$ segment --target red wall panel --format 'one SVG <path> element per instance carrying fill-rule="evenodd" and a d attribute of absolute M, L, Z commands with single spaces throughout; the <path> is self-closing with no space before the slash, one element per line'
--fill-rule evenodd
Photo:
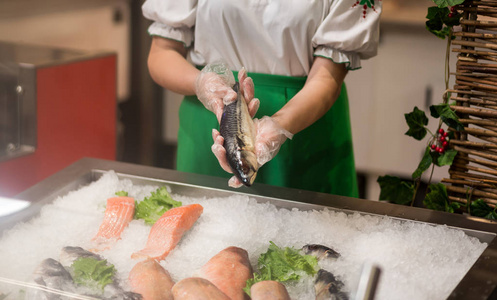
<path fill-rule="evenodd" d="M 0 163 L 0 196 L 13 196 L 83 157 L 91 157 L 114 160 L 116 152 L 116 55 L 108 56 L 48 67 L 38 68 L 37 73 L 37 145 L 35 153 Z"/>

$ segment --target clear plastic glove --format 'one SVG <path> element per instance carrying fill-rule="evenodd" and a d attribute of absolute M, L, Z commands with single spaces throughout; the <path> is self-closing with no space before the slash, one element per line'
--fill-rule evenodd
<path fill-rule="evenodd" d="M 224 62 L 221 61 L 205 66 L 197 77 L 195 85 L 195 91 L 198 98 L 208 110 L 212 111 L 220 122 L 224 106 L 236 100 L 237 94 L 232 88 L 235 83 L 235 80 L 232 72 Z M 258 98 L 254 100 L 254 88 L 252 79 L 248 77 L 244 68 L 238 74 L 239 82 L 241 82 L 240 88 L 243 93 L 248 105 L 252 116 L 256 114 L 259 104 Z"/>
<path fill-rule="evenodd" d="M 259 120 L 260 119 L 254 119 L 254 123 L 256 131 L 255 145 L 255 149 L 259 166 L 259 168 L 276 156 L 281 146 L 286 140 L 287 138 L 292 139 L 293 135 L 282 127 L 269 116 L 265 116 Z M 214 142 L 213 146 L 211 148 L 223 169 L 228 173 L 232 173 L 226 157 L 226 151 L 223 145 L 224 139 L 217 130 L 213 129 L 212 134 Z M 227 184 L 231 187 L 237 188 L 243 185 L 237 177 L 233 176 Z"/>
<path fill-rule="evenodd" d="M 275 157 L 279 150 L 281 146 L 287 139 L 293 139 L 293 134 L 286 130 L 282 127 L 272 118 L 268 116 L 265 116 L 260 119 L 254 119 L 254 122 L 256 130 L 256 137 L 255 146 L 256 154 L 259 166 L 260 167 Z"/>

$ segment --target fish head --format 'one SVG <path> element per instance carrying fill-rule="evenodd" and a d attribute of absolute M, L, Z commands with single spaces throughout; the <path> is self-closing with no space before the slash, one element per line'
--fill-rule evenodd
<path fill-rule="evenodd" d="M 238 178 L 244 185 L 248 186 L 252 185 L 256 177 L 258 169 L 258 164 L 256 154 L 250 151 L 241 151 L 240 156 L 239 162 L 237 166 L 237 172 Z"/>

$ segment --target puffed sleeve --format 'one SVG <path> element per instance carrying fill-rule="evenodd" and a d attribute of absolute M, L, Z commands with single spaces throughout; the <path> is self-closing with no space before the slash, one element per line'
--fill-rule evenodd
<path fill-rule="evenodd" d="M 192 44 L 193 40 L 194 27 L 196 19 L 197 0 L 146 0 L 142 7 L 142 10 L 144 17 L 153 21 L 154 21 L 148 30 L 149 34 L 179 41 L 185 44 L 185 47 L 189 47 Z"/>
<path fill-rule="evenodd" d="M 366 59 L 376 55 L 379 41 L 379 25 L 381 10 L 381 0 L 363 0 L 360 2 L 373 4 L 375 6 L 369 7 L 365 4 L 359 4 L 359 1 L 355 2 L 350 0 L 332 0 L 331 6 L 328 14 L 318 28 L 312 39 L 314 50 L 314 56 L 321 56 L 330 58 L 337 63 L 346 63 L 349 70 L 357 69 L 361 67 L 361 59 Z"/>

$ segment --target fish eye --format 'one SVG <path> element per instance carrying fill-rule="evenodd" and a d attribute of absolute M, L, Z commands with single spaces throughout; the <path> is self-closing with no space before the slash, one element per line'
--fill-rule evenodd
<path fill-rule="evenodd" d="M 242 160 L 240 166 L 242 173 L 247 175 L 250 174 L 250 173 L 252 169 L 251 167 L 246 161 Z"/>

